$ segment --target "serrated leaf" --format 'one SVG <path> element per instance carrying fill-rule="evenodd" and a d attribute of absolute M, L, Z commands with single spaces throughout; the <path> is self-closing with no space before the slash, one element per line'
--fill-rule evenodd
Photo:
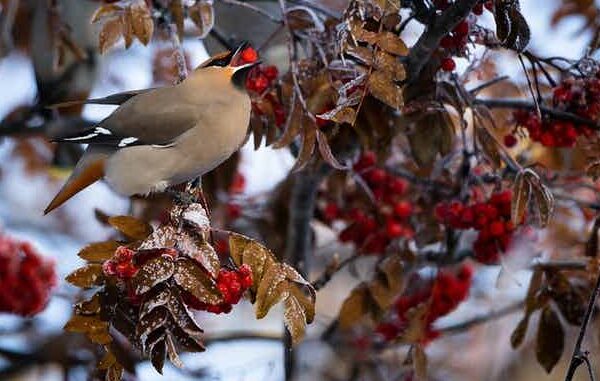
<path fill-rule="evenodd" d="M 529 315 L 525 315 L 519 322 L 513 331 L 510 338 L 512 348 L 517 349 L 521 345 L 526 334 L 529 322 Z"/>
<path fill-rule="evenodd" d="M 527 208 L 527 204 L 530 196 L 531 190 L 531 186 L 525 175 L 524 176 L 525 171 L 520 171 L 516 176 L 514 184 L 512 193 L 513 193 L 512 199 L 511 210 L 511 220 L 514 226 L 519 225 L 524 218 Z"/>
<path fill-rule="evenodd" d="M 148 313 L 145 317 L 139 321 L 136 327 L 136 334 L 144 346 L 144 351 L 148 349 L 145 346 L 146 341 L 151 333 L 164 326 L 168 320 L 169 314 L 166 308 L 162 307 L 154 308 L 150 313 Z"/>
<path fill-rule="evenodd" d="M 104 332 L 108 330 L 108 322 L 102 321 L 98 317 L 94 316 L 73 315 L 65 325 L 64 328 L 66 331 L 76 333 L 84 333 L 84 334 Z"/>
<path fill-rule="evenodd" d="M 104 22 L 101 28 L 99 35 L 99 49 L 101 54 L 103 54 L 116 44 L 121 36 L 123 31 L 123 20 L 121 17 L 117 17 L 108 20 Z"/>
<path fill-rule="evenodd" d="M 375 53 L 374 67 L 378 70 L 389 74 L 390 78 L 395 81 L 400 81 L 406 79 L 406 72 L 403 64 L 399 61 L 397 57 L 380 50 Z"/>
<path fill-rule="evenodd" d="M 191 257 L 204 267 L 205 270 L 214 277 L 216 277 L 220 268 L 220 261 L 218 255 L 215 250 L 213 246 L 208 243 L 209 242 L 204 241 L 198 245 L 197 250 L 190 255 Z"/>
<path fill-rule="evenodd" d="M 370 310 L 369 305 L 369 292 L 366 284 L 364 282 L 353 290 L 343 303 L 338 316 L 338 320 L 342 329 L 347 329 L 353 326 L 369 313 Z"/>
<path fill-rule="evenodd" d="M 397 35 L 393 33 L 384 31 L 378 34 L 377 39 L 377 44 L 380 48 L 389 53 L 399 56 L 404 56 L 408 54 L 408 47 L 401 38 Z"/>
<path fill-rule="evenodd" d="M 564 336 L 565 334 L 560 320 L 555 312 L 550 306 L 546 306 L 543 310 L 540 319 L 536 342 L 536 357 L 538 361 L 549 374 L 561 358 L 564 348 Z"/>
<path fill-rule="evenodd" d="M 96 315 L 100 314 L 101 310 L 101 299 L 98 293 L 93 296 L 88 300 L 83 301 L 75 305 L 75 312 L 79 315 Z"/>
<path fill-rule="evenodd" d="M 154 24 L 150 12 L 144 0 L 137 0 L 129 7 L 130 13 L 129 15 L 134 34 L 142 44 L 146 45 L 150 42 L 154 29 Z"/>
<path fill-rule="evenodd" d="M 356 116 L 356 110 L 350 107 L 342 105 L 335 108 L 325 113 L 317 115 L 320 119 L 329 120 L 338 123 L 345 123 L 352 124 Z"/>
<path fill-rule="evenodd" d="M 297 344 L 301 339 L 304 335 L 306 323 L 306 317 L 305 312 L 302 306 L 298 300 L 294 297 L 286 297 L 284 304 L 284 323 L 286 327 L 290 333 L 292 340 L 292 344 Z"/>
<path fill-rule="evenodd" d="M 205 38 L 214 26 L 214 9 L 211 1 L 201 1 L 188 8 L 188 12 L 189 16 L 192 20 L 199 30 L 199 38 Z"/>
<path fill-rule="evenodd" d="M 499 151 L 498 143 L 483 124 L 475 128 L 476 137 L 485 156 L 489 161 L 492 166 L 497 169 L 501 167 L 502 163 L 502 158 Z"/>
<path fill-rule="evenodd" d="M 381 71 L 373 71 L 368 79 L 368 88 L 371 95 L 391 107 L 397 109 L 403 105 L 403 99 L 402 88 L 394 83 L 389 73 Z"/>
<path fill-rule="evenodd" d="M 79 257 L 89 262 L 95 262 L 99 263 L 103 262 L 112 258 L 116 250 L 121 244 L 116 241 L 104 241 L 90 244 L 84 247 L 78 254 Z"/>
<path fill-rule="evenodd" d="M 158 284 L 167 280 L 173 275 L 175 266 L 172 260 L 163 256 L 149 260 L 146 264 L 140 268 L 138 272 L 131 282 L 135 289 L 136 294 L 140 295 L 145 293 Z"/>
<path fill-rule="evenodd" d="M 101 264 L 88 264 L 76 270 L 70 274 L 65 278 L 66 281 L 75 286 L 82 288 L 90 288 L 101 285 L 104 281 L 104 277 Z"/>
<path fill-rule="evenodd" d="M 214 305 L 222 302 L 222 298 L 212 279 L 207 276 L 209 275 L 189 259 L 181 258 L 176 261 L 173 277 L 176 284 L 184 290 L 190 293 L 200 301 L 204 303 Z"/>
<path fill-rule="evenodd" d="M 199 338 L 203 332 L 185 304 L 181 300 L 179 296 L 174 296 L 168 301 L 167 306 L 168 311 L 173 318 L 176 325 L 184 332 L 189 336 Z"/>
<path fill-rule="evenodd" d="M 164 339 L 159 341 L 150 348 L 150 357 L 152 365 L 156 369 L 158 373 L 162 375 L 162 373 L 166 356 L 166 344 Z"/>
<path fill-rule="evenodd" d="M 108 222 L 109 224 L 120 232 L 125 236 L 133 240 L 142 240 L 148 237 L 152 232 L 152 227 L 147 223 L 130 216 L 116 216 L 108 218 Z"/>
<path fill-rule="evenodd" d="M 178 343 L 183 347 L 186 352 L 202 352 L 206 350 L 203 344 L 198 338 L 187 335 L 184 331 L 179 328 L 176 328 L 171 331 Z"/>
<path fill-rule="evenodd" d="M 286 280 L 286 276 L 280 264 L 271 261 L 268 265 L 263 277 L 260 281 L 256 296 L 256 317 L 259 319 L 263 318 L 273 306 L 282 300 L 286 296 L 284 294 L 289 286 Z"/>

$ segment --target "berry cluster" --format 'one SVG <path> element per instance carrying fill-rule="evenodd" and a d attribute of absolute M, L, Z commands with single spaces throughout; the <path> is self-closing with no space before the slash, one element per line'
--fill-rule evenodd
<path fill-rule="evenodd" d="M 513 117 L 518 127 L 522 127 L 528 130 L 529 135 L 532 140 L 538 142 L 547 147 L 573 147 L 579 136 L 590 137 L 594 131 L 587 125 L 570 121 L 553 119 L 546 114 L 541 120 L 534 111 L 518 110 L 513 113 Z M 600 79 L 596 77 L 581 79 L 567 79 L 553 89 L 552 107 L 557 110 L 569 112 L 578 116 L 595 121 L 600 117 Z M 505 137 L 505 145 L 510 146 L 516 144 L 516 139 L 512 133 Z"/>
<path fill-rule="evenodd" d="M 404 332 L 410 322 L 411 313 L 415 307 L 427 304 L 427 311 L 424 318 L 425 328 L 421 343 L 425 344 L 438 337 L 439 333 L 433 328 L 433 323 L 439 318 L 446 315 L 456 309 L 458 305 L 468 297 L 473 275 L 473 268 L 466 263 L 456 270 L 440 270 L 433 281 L 408 295 L 401 296 L 394 305 L 394 314 L 392 320 L 379 324 L 376 328 L 376 332 L 380 334 L 386 342 L 392 340 Z M 422 279 L 416 279 L 410 284 L 417 284 Z"/>
<path fill-rule="evenodd" d="M 31 316 L 43 310 L 49 299 L 51 291 L 57 282 L 55 270 L 53 261 L 43 258 L 29 243 L 19 242 L 5 236 L 0 236 L 0 312 L 6 312 L 26 316 Z"/>
<path fill-rule="evenodd" d="M 478 235 L 473 247 L 474 257 L 480 262 L 486 264 L 497 263 L 501 254 L 508 249 L 512 241 L 515 228 L 511 221 L 511 209 L 512 191 L 503 191 L 492 195 L 487 202 L 481 202 L 470 205 L 465 205 L 459 202 L 437 204 L 435 211 L 438 220 L 455 229 L 474 229 L 478 231 Z"/>
<path fill-rule="evenodd" d="M 482 15 L 484 11 L 484 7 L 493 12 L 493 1 L 478 2 L 473 8 L 471 15 L 457 25 L 448 35 L 444 36 L 440 42 L 440 48 L 442 57 L 440 65 L 441 69 L 446 72 L 452 72 L 456 67 L 456 63 L 452 57 L 458 57 L 466 55 L 467 44 L 469 40 L 469 36 L 477 20 L 478 16 Z M 449 7 L 453 2 L 449 0 L 435 0 L 434 4 L 437 10 L 443 11 Z"/>
<path fill-rule="evenodd" d="M 236 270 L 221 269 L 216 279 L 217 287 L 223 298 L 223 302 L 216 305 L 207 304 L 200 301 L 189 293 L 184 294 L 186 304 L 192 308 L 217 314 L 230 312 L 233 305 L 238 303 L 245 291 L 249 289 L 253 284 L 252 273 L 251 269 L 248 265 L 244 264 Z"/>
<path fill-rule="evenodd" d="M 252 105 L 253 112 L 258 116 L 266 116 L 272 113 L 275 125 L 280 128 L 285 124 L 286 117 L 283 105 L 276 95 L 271 91 L 266 90 L 272 89 L 279 74 L 278 69 L 274 66 L 258 66 L 251 71 L 247 77 L 246 82 L 246 86 L 247 90 L 254 93 L 262 98 L 261 102 L 253 101 Z"/>
<path fill-rule="evenodd" d="M 321 213 L 324 222 L 331 223 L 339 219 L 347 224 L 346 228 L 340 232 L 339 237 L 340 241 L 354 243 L 362 254 L 383 254 L 388 246 L 395 238 L 411 238 L 414 233 L 409 221 L 414 209 L 412 203 L 404 199 L 408 189 L 408 185 L 406 181 L 389 173 L 385 170 L 376 166 L 377 159 L 374 152 L 365 152 L 354 165 L 354 169 L 369 187 L 376 201 L 375 208 L 371 204 L 368 209 L 363 206 L 349 208 L 345 211 L 337 203 L 329 202 L 322 206 Z M 344 205 L 352 205 L 355 194 L 347 193 Z"/>

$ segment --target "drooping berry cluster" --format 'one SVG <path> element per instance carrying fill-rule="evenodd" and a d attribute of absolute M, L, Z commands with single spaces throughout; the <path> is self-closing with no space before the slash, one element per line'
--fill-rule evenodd
<path fill-rule="evenodd" d="M 276 66 L 258 66 L 251 71 L 248 76 L 246 82 L 246 86 L 247 90 L 261 97 L 261 102 L 254 100 L 252 104 L 253 112 L 258 116 L 262 116 L 273 115 L 274 122 L 277 127 L 283 127 L 286 121 L 286 117 L 283 105 L 274 92 L 267 90 L 272 89 L 279 74 Z"/>
<path fill-rule="evenodd" d="M 30 316 L 40 312 L 44 309 L 49 299 L 52 290 L 57 283 L 56 275 L 53 261 L 43 258 L 29 243 L 17 241 L 0 234 L 0 312 L 6 312 L 26 316 Z"/>
<path fill-rule="evenodd" d="M 518 127 L 522 127 L 528 130 L 528 134 L 532 140 L 538 142 L 547 147 L 573 147 L 580 136 L 590 137 L 594 132 L 588 125 L 567 120 L 558 120 L 548 115 L 544 115 L 541 120 L 534 111 L 518 110 L 513 113 L 513 117 Z M 552 107 L 557 110 L 571 113 L 596 122 L 600 117 L 600 79 L 595 77 L 581 79 L 567 79 L 553 89 Z M 512 133 L 505 137 L 505 143 L 517 142 Z"/>
<path fill-rule="evenodd" d="M 217 314 L 230 312 L 233 306 L 239 302 L 242 296 L 253 284 L 252 273 L 251 268 L 245 264 L 235 270 L 221 269 L 216 279 L 217 287 L 223 298 L 223 302 L 216 305 L 207 304 L 200 301 L 190 294 L 185 294 L 186 303 L 192 308 Z"/>
<path fill-rule="evenodd" d="M 512 241 L 515 228 L 511 221 L 511 209 L 512 191 L 503 191 L 492 195 L 488 201 L 468 205 L 458 202 L 437 204 L 435 211 L 437 218 L 445 224 L 455 229 L 474 229 L 478 231 L 478 235 L 473 247 L 474 257 L 480 262 L 486 264 L 493 264 L 498 262 L 500 255 L 508 249 Z"/>
<path fill-rule="evenodd" d="M 390 341 L 402 334 L 409 325 L 414 309 L 424 305 L 426 309 L 424 320 L 425 328 L 421 343 L 425 344 L 438 337 L 439 333 L 433 328 L 433 323 L 439 318 L 448 314 L 457 308 L 468 296 L 472 281 L 473 269 L 469 264 L 464 264 L 456 270 L 440 270 L 435 278 L 425 286 L 413 291 L 409 294 L 402 295 L 395 303 L 393 316 L 387 321 L 380 324 L 376 327 L 376 332 L 380 334 L 385 341 Z M 416 279 L 410 284 L 417 284 L 423 280 L 416 274 Z"/>
<path fill-rule="evenodd" d="M 414 232 L 410 224 L 410 219 L 414 210 L 412 203 L 405 199 L 408 188 L 408 184 L 405 180 L 395 176 L 384 169 L 376 166 L 376 156 L 374 152 L 365 152 L 354 165 L 354 169 L 368 186 L 375 199 L 375 204 L 354 204 L 358 206 L 352 206 L 356 195 L 351 192 L 345 194 L 346 199 L 339 205 L 333 202 L 326 202 L 321 209 L 321 214 L 325 222 L 331 223 L 337 220 L 341 220 L 347 225 L 339 234 L 340 241 L 354 243 L 362 254 L 382 254 L 393 240 L 397 238 L 411 238 Z"/>
<path fill-rule="evenodd" d="M 478 2 L 473 8 L 471 14 L 464 20 L 459 23 L 450 33 L 443 37 L 440 43 L 441 60 L 440 67 L 443 71 L 450 72 L 456 68 L 456 63 L 452 57 L 462 57 L 466 56 L 467 50 L 467 44 L 473 27 L 477 21 L 477 17 L 483 14 L 484 7 L 493 12 L 493 1 Z M 449 0 L 435 0 L 434 4 L 437 10 L 442 11 L 446 10 L 454 1 Z"/>

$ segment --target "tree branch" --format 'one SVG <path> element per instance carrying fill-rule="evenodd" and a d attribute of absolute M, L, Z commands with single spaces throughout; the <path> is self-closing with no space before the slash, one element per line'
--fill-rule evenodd
<path fill-rule="evenodd" d="M 599 274 L 593 291 L 589 301 L 588 307 L 585 314 L 583 323 L 582 324 L 580 330 L 571 358 L 565 379 L 565 381 L 572 381 L 578 367 L 586 361 L 587 355 L 581 349 L 583 341 L 593 313 L 598 295 L 600 292 L 600 276 Z"/>
<path fill-rule="evenodd" d="M 315 204 L 318 187 L 322 180 L 332 170 L 329 165 L 323 164 L 315 167 L 311 165 L 304 170 L 293 175 L 293 184 L 289 206 L 289 219 L 287 229 L 287 236 L 285 254 L 284 260 L 296 269 L 305 277 L 308 272 L 309 266 L 308 262 L 312 248 L 312 233 L 310 223 L 314 214 Z M 294 354 L 292 348 L 292 339 L 290 334 L 286 329 L 284 339 L 284 356 L 285 380 L 291 380 L 293 375 L 294 367 Z"/>
<path fill-rule="evenodd" d="M 459 0 L 449 7 L 440 15 L 435 17 L 416 43 L 411 49 L 408 57 L 407 74 L 408 81 L 416 80 L 424 67 L 429 61 L 431 56 L 438 47 L 442 38 L 446 35 L 468 16 L 472 9 L 480 0 Z"/>
<path fill-rule="evenodd" d="M 481 105 L 491 108 L 503 108 L 514 109 L 535 110 L 536 108 L 535 104 L 528 101 L 517 99 L 475 99 L 472 104 Z M 554 109 L 554 108 L 541 105 L 539 107 L 541 112 L 560 120 L 564 120 L 584 124 L 598 130 L 600 127 L 595 121 L 581 117 L 575 114 Z"/>
<path fill-rule="evenodd" d="M 520 301 L 509 305 L 497 310 L 492 310 L 491 312 L 484 314 L 454 325 L 449 326 L 439 329 L 439 333 L 443 335 L 451 335 L 461 333 L 475 326 L 486 323 L 490 321 L 498 319 L 509 315 L 522 309 L 524 305 L 524 301 Z"/>

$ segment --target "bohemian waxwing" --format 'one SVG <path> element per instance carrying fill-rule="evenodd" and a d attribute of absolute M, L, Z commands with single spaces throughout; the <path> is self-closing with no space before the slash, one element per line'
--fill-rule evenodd
<path fill-rule="evenodd" d="M 111 115 L 92 128 L 52 138 L 56 141 L 87 144 L 87 149 L 67 181 L 45 210 L 45 214 L 58 207 L 77 193 L 103 177 L 116 192 L 124 196 L 141 195 L 163 191 L 168 187 L 194 179 L 213 169 L 237 151 L 246 138 L 251 110 L 251 101 L 244 87 L 246 73 L 260 61 L 245 63 L 241 58 L 241 52 L 247 47 L 244 42 L 232 53 L 226 53 L 213 57 L 193 71 L 186 79 L 177 85 L 116 94 L 104 98 L 88 100 L 82 103 L 109 104 L 121 105 Z M 73 101 L 56 106 L 71 106 Z"/>

